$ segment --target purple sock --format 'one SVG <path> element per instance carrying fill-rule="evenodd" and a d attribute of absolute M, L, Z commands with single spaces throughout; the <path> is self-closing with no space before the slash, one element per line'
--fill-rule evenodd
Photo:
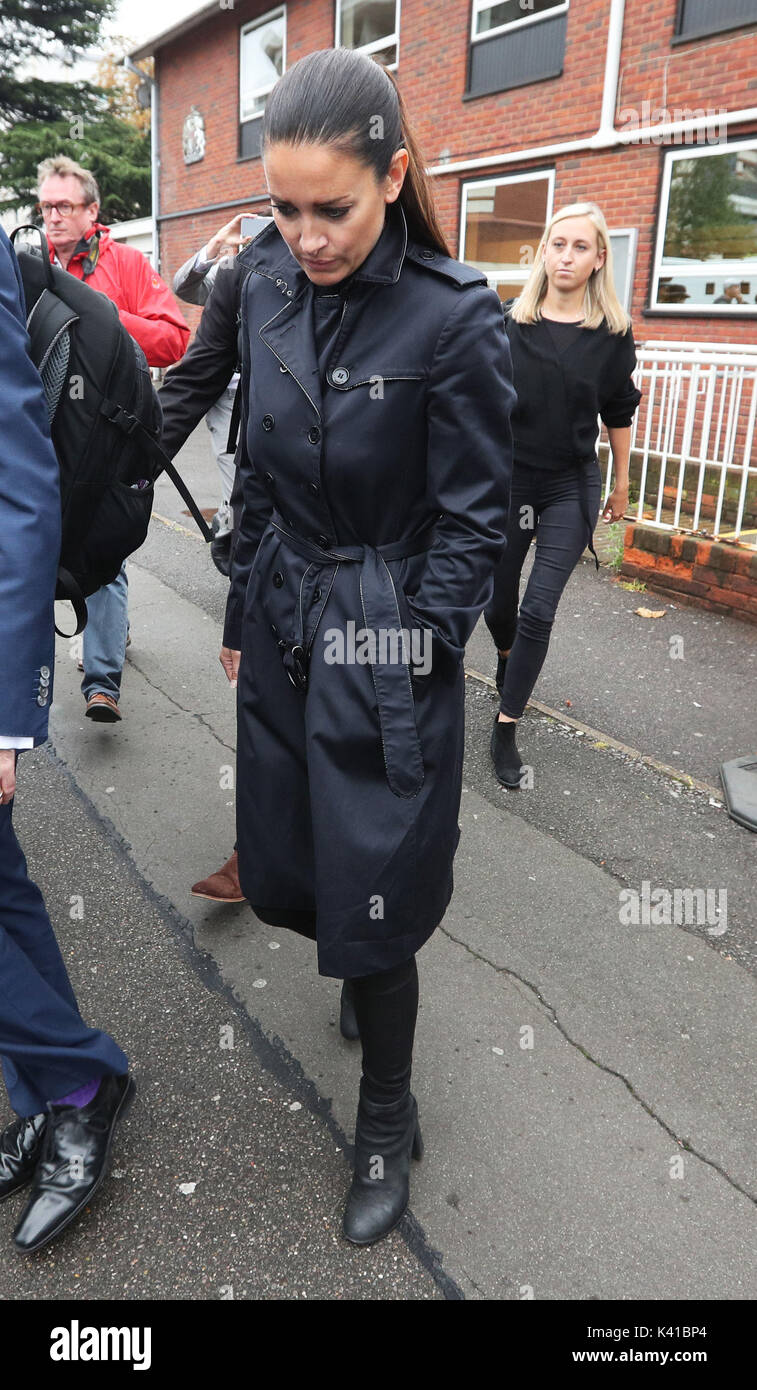
<path fill-rule="evenodd" d="M 99 1077 L 94 1080 L 85 1084 L 76 1090 L 50 1103 L 57 1106 L 68 1105 L 81 1109 L 92 1100 L 98 1091 L 101 1079 Z"/>

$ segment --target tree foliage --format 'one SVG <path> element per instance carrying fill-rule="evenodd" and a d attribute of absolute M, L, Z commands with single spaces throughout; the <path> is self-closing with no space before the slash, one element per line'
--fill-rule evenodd
<path fill-rule="evenodd" d="M 137 94 L 141 79 L 120 66 L 127 42 L 113 39 L 96 72 L 96 82 L 50 80 L 28 73 L 34 58 L 69 63 L 99 42 L 102 23 L 115 10 L 115 0 L 43 0 L 35 5 L 28 0 L 2 0 L 0 23 L 0 211 L 25 209 L 37 203 L 36 166 L 45 158 L 63 153 L 94 173 L 102 194 L 101 218 L 105 223 L 149 215 L 151 205 L 149 111 L 141 106 Z"/>
<path fill-rule="evenodd" d="M 20 121 L 52 121 L 90 115 L 97 109 L 97 98 L 90 84 L 80 81 L 47 80 L 28 72 L 29 65 L 49 58 L 68 65 L 99 40 L 102 23 L 114 13 L 116 0 L 24 0 L 2 0 L 0 11 L 0 122 L 6 127 Z"/>

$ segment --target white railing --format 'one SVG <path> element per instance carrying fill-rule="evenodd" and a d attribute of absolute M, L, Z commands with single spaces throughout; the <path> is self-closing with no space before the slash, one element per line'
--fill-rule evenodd
<path fill-rule="evenodd" d="M 704 531 L 715 537 L 737 539 L 757 545 L 754 522 L 743 523 L 749 485 L 751 512 L 757 497 L 757 462 L 751 461 L 757 415 L 757 348 L 724 344 L 647 342 L 637 346 L 637 368 L 633 376 L 643 396 L 632 427 L 632 481 L 640 463 L 638 501 L 628 510 L 634 519 L 664 528 Z M 610 492 L 610 462 L 608 453 L 605 498 Z M 714 491 L 704 494 L 705 480 L 708 472 Z M 725 487 L 730 479 L 736 479 L 736 487 Z"/>

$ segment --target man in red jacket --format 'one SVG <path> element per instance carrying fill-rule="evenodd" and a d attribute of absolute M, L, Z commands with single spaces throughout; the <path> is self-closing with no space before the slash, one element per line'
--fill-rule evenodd
<path fill-rule="evenodd" d="M 122 323 L 143 350 L 150 366 L 169 366 L 183 357 L 191 332 L 169 288 L 140 251 L 112 240 L 107 228 L 99 222 L 100 193 L 93 175 L 65 155 L 45 160 L 38 168 L 38 194 L 52 261 L 106 296 L 116 305 Z M 124 564 L 117 579 L 87 600 L 88 620 L 82 642 L 83 690 L 87 716 L 103 723 L 120 721 L 119 696 L 128 630 L 128 583 Z"/>

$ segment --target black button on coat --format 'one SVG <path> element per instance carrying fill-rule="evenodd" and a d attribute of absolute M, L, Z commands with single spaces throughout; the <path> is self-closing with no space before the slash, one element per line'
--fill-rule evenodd
<path fill-rule="evenodd" d="M 394 204 L 376 246 L 346 283 L 341 323 L 319 363 L 313 332 L 313 286 L 273 225 L 257 236 L 242 297 L 243 478 L 245 505 L 232 571 L 224 643 L 242 652 L 238 690 L 237 832 L 242 889 L 260 918 L 316 939 L 320 973 L 343 978 L 389 969 L 420 948 L 442 919 L 451 894 L 462 778 L 465 644 L 491 594 L 493 571 L 504 549 L 512 455 L 510 416 L 515 400 L 501 303 L 480 272 L 409 242 L 404 213 Z M 275 431 L 261 428 L 265 409 L 275 416 Z"/>

